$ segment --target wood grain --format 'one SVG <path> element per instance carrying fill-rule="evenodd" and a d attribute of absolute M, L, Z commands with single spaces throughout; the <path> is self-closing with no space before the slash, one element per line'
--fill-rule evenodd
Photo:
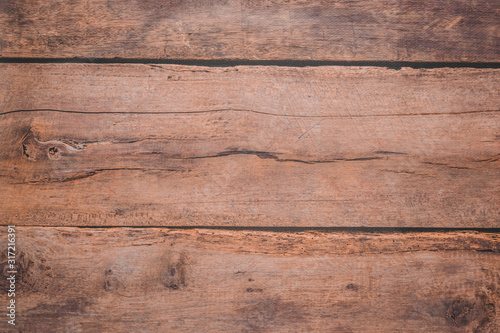
<path fill-rule="evenodd" d="M 70 58 L 74 57 L 95 58 L 209 59 L 367 61 L 481 61 L 496 62 L 500 60 L 499 18 L 500 8 L 498 1 L 490 0 L 399 0 L 344 0 L 340 1 L 318 0 L 267 0 L 263 1 L 227 0 L 180 1 L 142 0 L 127 1 L 113 0 L 79 0 L 71 1 L 49 0 L 2 0 L 0 7 L 0 57 Z"/>
<path fill-rule="evenodd" d="M 390 70 L 386 69 L 337 67 L 303 68 L 259 67 L 214 68 L 178 66 L 42 64 L 4 64 L 0 66 L 5 75 L 0 80 L 0 214 L 3 222 L 21 225 L 109 225 L 271 226 L 330 227 L 334 226 L 409 227 L 499 227 L 499 132 L 498 104 L 499 70 L 477 69 Z"/>
<path fill-rule="evenodd" d="M 222 230 L 183 230 L 148 228 L 109 228 L 105 229 L 30 227 L 17 227 L 18 282 L 16 298 L 18 305 L 17 330 L 25 332 L 184 332 L 188 331 L 221 332 L 388 332 L 494 332 L 499 330 L 500 272 L 499 262 L 500 242 L 498 234 L 467 232 L 433 233 L 349 233 L 240 231 Z M 7 238 L 4 227 L 0 233 L 0 239 L 4 247 Z M 0 279 L 0 289 L 6 289 L 6 279 Z M 6 293 L 0 292 L 0 301 L 5 305 Z M 3 267 L 6 251 L 1 251 Z"/>

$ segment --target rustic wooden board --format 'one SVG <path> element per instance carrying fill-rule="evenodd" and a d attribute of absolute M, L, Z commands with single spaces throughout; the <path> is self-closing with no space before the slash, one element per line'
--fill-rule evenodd
<path fill-rule="evenodd" d="M 499 210 L 499 69 L 436 69 L 430 70 L 333 67 L 309 68 L 256 67 L 216 68 L 177 66 L 42 64 L 2 64 L 0 82 L 0 214 L 3 222 L 23 225 L 102 225 L 281 226 L 464 227 L 500 227 Z"/>
<path fill-rule="evenodd" d="M 179 59 L 320 60 L 465 61 L 500 61 L 499 2 L 494 0 L 400 0 L 352 0 L 337 1 L 315 0 L 268 0 L 264 1 L 228 0 L 179 1 L 145 0 L 126 1 L 116 0 L 79 0 L 71 1 L 49 0 L 3 0 L 0 6 L 0 57 L 78 57 Z"/>
<path fill-rule="evenodd" d="M 389 332 L 496 332 L 500 326 L 500 268 L 499 264 L 500 240 L 498 234 L 467 232 L 431 233 L 335 233 L 303 232 L 297 233 L 253 231 L 116 228 L 99 229 L 77 228 L 17 227 L 18 282 L 16 295 L 17 311 L 16 328 L 24 332 L 184 332 L 188 331 L 221 332 Z M 6 228 L 1 229 L 0 238 L 5 247 Z M 7 287 L 5 279 L 0 279 L 0 288 L 4 291 Z M 1 292 L 0 303 L 5 304 L 6 292 Z M 1 251 L 3 268 L 6 251 Z"/>

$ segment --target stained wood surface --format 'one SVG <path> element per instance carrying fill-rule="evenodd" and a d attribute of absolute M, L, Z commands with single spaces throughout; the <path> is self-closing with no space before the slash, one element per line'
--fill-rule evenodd
<path fill-rule="evenodd" d="M 16 299 L 18 316 L 16 330 L 27 332 L 184 332 L 188 331 L 221 332 L 423 332 L 496 332 L 499 327 L 500 273 L 499 258 L 500 244 L 498 234 L 467 232 L 431 233 L 347 233 L 239 231 L 223 230 L 187 230 L 127 228 L 92 229 L 78 228 L 17 227 L 18 285 Z M 7 238 L 4 227 L 0 233 L 3 247 Z M 5 304 L 6 292 L 0 292 L 0 301 Z M 6 287 L 6 279 L 1 279 L 0 287 L 3 291 Z"/>
<path fill-rule="evenodd" d="M 281 0 L 265 1 L 227 0 L 182 1 L 140 0 L 128 1 L 112 0 L 70 1 L 48 0 L 0 1 L 0 57 L 70 58 L 74 57 L 182 59 L 313 60 L 456 61 L 500 61 L 499 36 L 499 2 L 492 0 L 444 0 L 436 1 L 404 0 L 400 1 L 384 0 L 324 1 Z"/>
<path fill-rule="evenodd" d="M 499 227 L 499 75 L 500 71 L 491 69 L 436 69 L 430 70 L 333 67 L 304 68 L 256 67 L 217 68 L 180 66 L 41 64 L 2 64 L 0 83 L 0 212 L 3 222 L 21 225 L 183 225 L 278 226 L 475 227 Z"/>

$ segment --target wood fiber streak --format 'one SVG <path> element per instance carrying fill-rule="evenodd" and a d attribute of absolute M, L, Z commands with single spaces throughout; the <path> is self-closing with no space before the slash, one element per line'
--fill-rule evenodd
<path fill-rule="evenodd" d="M 201 1 L 159 0 L 84 0 L 67 1 L 53 0 L 2 0 L 0 5 L 0 53 L 0 57 L 84 58 L 220 59 L 273 60 L 302 60 L 363 61 L 367 60 L 400 61 L 500 61 L 499 30 L 500 4 L 494 0 L 344 0 L 340 1 L 308 0 L 205 0 Z"/>
<path fill-rule="evenodd" d="M 149 228 L 113 228 L 101 229 L 34 227 L 17 227 L 18 246 L 17 329 L 24 332 L 180 332 L 192 331 L 217 332 L 457 332 L 495 332 L 499 329 L 500 271 L 499 265 L 500 241 L 497 234 L 469 232 L 428 233 L 348 233 L 239 231 L 221 230 L 184 230 Z M 0 239 L 4 247 L 7 238 L 4 227 L 0 232 Z M 0 301 L 6 305 L 6 292 L 0 292 Z M 6 289 L 5 279 L 1 279 L 0 289 Z M 7 262 L 2 256 L 2 266 Z"/>
<path fill-rule="evenodd" d="M 214 68 L 180 66 L 40 64 L 2 64 L 0 68 L 5 75 L 0 78 L 0 213 L 3 222 L 21 225 L 113 226 L 152 225 L 227 226 L 370 227 L 499 227 L 499 87 L 499 70 L 489 69 L 390 69 L 335 67 L 309 68 L 256 67 Z"/>

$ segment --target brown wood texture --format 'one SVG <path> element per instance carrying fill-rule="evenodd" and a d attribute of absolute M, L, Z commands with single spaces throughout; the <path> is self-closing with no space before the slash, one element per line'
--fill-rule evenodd
<path fill-rule="evenodd" d="M 499 126 L 498 107 L 499 69 L 401 69 L 330 67 L 307 68 L 257 67 L 218 68 L 158 65 L 4 64 L 0 81 L 0 214 L 5 223 L 24 225 L 114 225 L 201 226 L 398 227 L 450 227 L 483 228 L 499 227 Z"/>
<path fill-rule="evenodd" d="M 500 61 L 499 2 L 494 0 L 375 0 L 352 0 L 336 1 L 314 0 L 267 0 L 263 1 L 227 0 L 180 1 L 142 0 L 127 1 L 115 0 L 79 0 L 71 1 L 49 0 L 2 0 L 0 4 L 0 57 L 38 57 L 42 58 L 75 57 L 181 59 L 314 60 L 450 61 Z"/>
<path fill-rule="evenodd" d="M 500 269 L 499 264 L 500 240 L 498 234 L 468 232 L 428 233 L 348 233 L 239 231 L 223 230 L 181 230 L 146 228 L 109 228 L 105 229 L 30 227 L 17 227 L 18 277 L 17 291 L 18 314 L 16 330 L 28 332 L 340 332 L 497 332 L 500 324 Z M 6 279 L 1 279 L 0 290 L 8 289 Z M 6 230 L 1 228 L 0 238 L 5 245 Z M 6 304 L 6 292 L 0 292 L 1 303 Z M 6 262 L 5 251 L 1 251 L 2 263 Z"/>

